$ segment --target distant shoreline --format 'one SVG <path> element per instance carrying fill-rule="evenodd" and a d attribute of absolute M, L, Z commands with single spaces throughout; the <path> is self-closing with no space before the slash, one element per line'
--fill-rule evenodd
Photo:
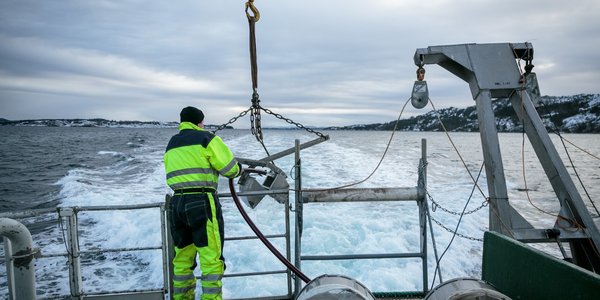
<path fill-rule="evenodd" d="M 552 96 L 543 96 L 541 105 L 537 109 L 540 117 L 548 131 L 571 133 L 600 133 L 600 94 L 580 94 L 580 95 L 556 97 Z M 479 124 L 475 105 L 464 108 L 457 108 L 451 107 L 438 110 L 425 112 L 420 115 L 404 119 L 382 123 L 365 124 L 342 126 L 307 126 L 313 129 L 320 130 L 335 130 L 384 131 L 433 132 L 446 130 L 454 132 L 479 132 Z M 0 125 L 28 126 L 69 127 L 117 127 L 140 128 L 178 128 L 179 122 L 139 121 L 117 121 L 98 118 L 92 119 L 46 119 L 13 121 L 0 118 Z M 523 132 L 523 127 L 509 101 L 505 99 L 497 99 L 492 102 L 498 132 Z M 281 127 L 264 127 L 264 129 L 285 130 L 300 130 L 299 128 L 290 126 L 289 128 Z M 207 129 L 218 129 L 218 125 L 205 125 Z M 234 129 L 234 126 L 227 125 L 226 129 Z"/>
<path fill-rule="evenodd" d="M 43 119 L 21 120 L 14 120 L 0 119 L 0 125 L 8 126 L 51 127 L 92 127 L 115 128 L 176 128 L 179 126 L 179 122 L 140 121 L 119 121 L 95 118 L 97 119 Z M 216 125 L 206 125 L 205 128 L 210 129 L 215 129 L 219 127 Z M 227 129 L 233 129 L 233 126 L 226 126 Z"/>

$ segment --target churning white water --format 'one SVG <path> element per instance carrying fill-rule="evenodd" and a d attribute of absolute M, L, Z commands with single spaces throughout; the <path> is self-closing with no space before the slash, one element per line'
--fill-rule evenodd
<path fill-rule="evenodd" d="M 469 200 L 466 211 L 471 213 L 464 216 L 455 238 L 440 263 L 443 280 L 459 277 L 480 277 L 482 246 L 481 238 L 488 225 L 488 206 L 479 209 L 485 200 L 476 188 L 471 198 L 474 183 L 444 133 L 397 132 L 380 167 L 370 179 L 356 187 L 416 187 L 422 138 L 427 139 L 427 174 L 428 192 L 437 204 L 429 203 L 432 217 L 446 228 L 455 229 L 459 217 L 444 210 L 460 213 Z M 95 146 L 90 160 L 102 160 L 72 166 L 54 183 L 58 190 L 54 196 L 61 207 L 151 203 L 162 202 L 169 190 L 165 183 L 162 156 L 169 137 L 176 132 L 172 129 L 128 129 L 129 139 L 115 145 L 116 141 Z M 419 237 L 418 208 L 415 202 L 382 202 L 378 203 L 313 203 L 304 205 L 302 255 L 419 252 Z M 330 131 L 331 140 L 301 151 L 303 188 L 329 188 L 360 181 L 369 175 L 381 159 L 391 132 L 355 131 Z M 161 233 L 158 208 L 132 211 L 80 212 L 80 245 L 82 250 L 160 246 Z M 84 288 L 86 292 L 155 288 L 163 285 L 161 253 L 157 250 L 97 254 L 83 258 Z M 374 292 L 416 291 L 423 290 L 421 260 L 396 258 L 391 259 L 304 261 L 301 268 L 310 279 L 322 274 L 341 274 L 355 278 Z M 512 204 L 536 227 L 552 227 L 554 220 L 531 206 L 524 192 L 521 134 L 500 134 L 509 195 Z M 228 274 L 280 270 L 286 269 L 258 240 L 226 241 L 224 252 Z M 253 297 L 287 294 L 286 275 L 267 275 L 255 277 L 224 278 L 224 298 Z M 40 258 L 36 264 L 38 296 L 50 298 L 68 294 L 68 276 L 65 257 Z M 527 185 L 532 202 L 546 210 L 556 213 L 558 205 L 530 145 L 526 141 L 524 150 Z M 264 234 L 281 234 L 285 229 L 284 206 L 267 196 L 255 209 L 245 209 Z M 225 130 L 219 133 L 237 157 L 259 159 L 266 156 L 261 146 L 247 130 Z M 600 167 L 596 159 L 572 147 L 568 150 L 574 160 L 575 167 L 593 200 L 599 193 Z M 472 175 L 476 178 L 483 162 L 478 133 L 450 133 Z M 41 248 L 43 254 L 65 253 L 62 228 L 49 217 L 49 227 L 34 234 L 35 246 Z M 316 137 L 306 132 L 287 130 L 265 130 L 265 142 L 271 154 L 293 147 L 295 138 L 305 142 Z M 242 218 L 230 198 L 221 198 L 227 237 L 254 235 Z M 585 149 L 600 149 L 598 135 L 564 135 L 570 140 Z M 434 223 L 433 231 L 439 254 L 445 249 L 453 237 L 451 232 Z M 287 172 L 289 184 L 293 187 L 293 154 L 276 161 L 277 166 Z M 428 266 L 430 286 L 436 264 L 430 239 Z M 285 239 L 270 240 L 285 254 Z M 223 179 L 219 187 L 220 193 L 229 193 L 228 182 Z M 6 277 L 0 277 L 0 295 L 6 294 Z M 487 196 L 486 182 L 483 173 L 478 183 Z M 566 151 L 557 147 L 563 157 Z M 559 146 L 558 137 L 552 137 Z"/>

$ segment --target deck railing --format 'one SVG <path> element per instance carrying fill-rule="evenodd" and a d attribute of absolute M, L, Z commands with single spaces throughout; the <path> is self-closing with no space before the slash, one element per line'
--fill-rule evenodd
<path fill-rule="evenodd" d="M 374 188 L 315 190 L 303 190 L 302 185 L 300 151 L 303 147 L 296 140 L 295 152 L 295 186 L 294 190 L 295 200 L 293 210 L 289 200 L 290 191 L 286 189 L 278 190 L 254 191 L 238 192 L 239 196 L 284 194 L 285 198 L 283 208 L 285 215 L 285 232 L 266 236 L 270 239 L 285 238 L 285 255 L 288 260 L 294 260 L 293 264 L 301 270 L 302 261 L 317 260 L 393 259 L 404 258 L 418 258 L 422 260 L 423 295 L 427 292 L 428 285 L 427 264 L 427 202 L 425 198 L 426 182 L 426 143 L 422 140 L 422 157 L 419 163 L 419 176 L 416 187 L 400 188 Z M 172 269 L 173 245 L 170 237 L 168 208 L 170 199 L 168 195 L 163 203 L 129 205 L 62 207 L 50 209 L 28 210 L 20 212 L 1 213 L 0 218 L 21 219 L 55 214 L 63 232 L 66 252 L 52 254 L 38 253 L 35 259 L 44 259 L 56 257 L 66 257 L 68 265 L 70 295 L 63 295 L 65 299 L 165 299 L 167 294 L 172 294 L 171 278 L 173 277 Z M 311 203 L 350 202 L 363 202 L 366 201 L 416 201 L 419 213 L 420 251 L 407 253 L 374 253 L 354 254 L 302 255 L 302 229 L 304 205 Z M 159 210 L 160 218 L 160 245 L 140 247 L 131 247 L 81 250 L 79 246 L 80 229 L 78 214 L 82 212 L 90 212 L 151 209 Z M 157 288 L 121 291 L 90 292 L 82 275 L 82 266 L 81 257 L 104 253 L 119 253 L 129 251 L 161 251 L 163 280 L 162 286 Z M 287 274 L 287 291 L 278 296 L 247 298 L 243 299 L 293 299 L 301 290 L 302 282 L 287 269 L 238 273 L 229 273 L 224 275 L 225 278 Z M 9 289 L 9 299 L 15 299 L 15 294 L 12 273 L 12 267 L 15 257 L 11 251 L 10 241 L 5 237 L 4 249 Z M 295 255 L 292 259 L 291 250 L 290 210 L 294 212 L 295 224 L 294 251 Z M 224 239 L 231 242 L 256 239 L 257 236 L 237 236 Z M 224 199 L 232 197 L 230 193 L 220 193 L 219 198 Z M 51 299 L 57 299 L 54 294 Z"/>
<path fill-rule="evenodd" d="M 296 262 L 299 266 L 302 261 L 317 260 L 345 260 L 368 259 L 379 259 L 420 258 L 422 263 L 422 291 L 423 295 L 428 292 L 427 254 L 427 202 L 425 197 L 426 185 L 426 168 L 427 164 L 426 153 L 426 140 L 422 139 L 422 156 L 419 163 L 417 186 L 413 187 L 387 188 L 355 188 L 329 189 L 325 188 L 310 190 L 301 188 L 301 181 L 296 183 L 296 190 L 301 192 L 296 194 L 296 206 L 295 210 L 296 224 Z M 418 206 L 420 242 L 418 252 L 373 253 L 347 254 L 307 255 L 302 255 L 302 229 L 304 205 L 309 203 L 372 202 L 387 202 L 389 201 L 415 201 Z M 301 177 L 299 153 L 297 153 L 297 162 L 296 179 Z M 295 287 L 298 291 L 302 283 L 296 277 Z"/>

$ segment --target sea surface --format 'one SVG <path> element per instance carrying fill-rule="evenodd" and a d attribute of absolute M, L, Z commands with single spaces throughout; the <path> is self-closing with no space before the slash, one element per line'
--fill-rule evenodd
<path fill-rule="evenodd" d="M 162 158 L 166 144 L 177 129 L 122 128 L 23 127 L 0 126 L 0 213 L 42 208 L 161 203 L 170 189 L 166 186 Z M 478 133 L 450 133 L 450 140 L 443 132 L 396 132 L 379 168 L 369 179 L 355 187 L 416 187 L 422 139 L 427 139 L 427 187 L 437 250 L 440 255 L 452 242 L 439 264 L 443 280 L 459 277 L 480 277 L 483 234 L 488 225 L 488 207 L 484 205 L 487 189 L 484 173 L 477 182 L 484 194 L 474 187 L 473 178 L 477 178 L 483 161 Z M 302 246 L 302 255 L 417 252 L 419 248 L 418 210 L 415 202 L 305 204 Z M 326 131 L 331 140 L 301 151 L 303 188 L 330 188 L 360 181 L 369 176 L 382 158 L 392 132 L 384 131 Z M 519 133 L 507 133 L 500 136 L 510 201 L 535 227 L 551 228 L 556 218 L 539 210 L 556 213 L 560 207 L 529 143 Z M 163 287 L 161 252 L 151 250 L 88 255 L 82 258 L 85 292 L 92 293 Z M 79 212 L 81 250 L 115 248 L 140 248 L 160 245 L 160 221 L 158 208 L 137 211 Z M 423 290 L 421 263 L 418 259 L 304 261 L 301 269 L 310 278 L 325 274 L 341 274 L 357 279 L 374 292 Z M 36 261 L 37 294 L 39 298 L 66 298 L 69 292 L 66 258 L 55 254 L 65 253 L 63 226 L 55 214 L 21 220 L 32 232 L 35 245 L 45 255 Z M 558 136 L 551 136 L 572 177 L 577 173 L 596 207 L 600 207 L 600 135 L 564 134 L 563 138 L 594 155 L 590 155 L 566 142 L 572 165 Z M 284 266 L 257 240 L 226 241 L 224 252 L 228 273 L 282 270 Z M 224 278 L 224 297 L 229 298 L 281 295 L 288 291 L 285 275 L 267 275 L 259 277 Z M 265 235 L 282 233 L 285 228 L 284 206 L 267 196 L 255 209 L 245 209 Z M 257 159 L 266 156 L 264 150 L 248 130 L 223 130 L 218 133 L 238 157 Z M 265 143 L 271 154 L 293 147 L 295 138 L 304 142 L 314 139 L 315 135 L 300 130 L 264 130 Z M 230 198 L 222 198 L 227 237 L 253 235 Z M 286 172 L 290 186 L 294 186 L 293 155 L 276 161 L 277 166 Z M 0 299 L 7 297 L 5 267 L 2 259 L 0 266 Z M 428 266 L 430 286 L 437 265 L 430 240 Z M 573 178 L 597 224 L 597 214 L 578 179 Z M 466 211 L 455 238 L 452 233 L 467 202 Z M 228 182 L 223 179 L 219 186 L 220 193 L 229 193 Z M 285 245 L 283 239 L 272 239 L 273 243 L 283 252 Z M 561 253 L 549 246 L 541 247 L 555 256 Z M 1 245 L 0 256 L 5 256 Z"/>

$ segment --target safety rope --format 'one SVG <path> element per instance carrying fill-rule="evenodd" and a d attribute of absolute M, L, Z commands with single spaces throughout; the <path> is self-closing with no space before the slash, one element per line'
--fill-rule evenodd
<path fill-rule="evenodd" d="M 538 207 L 538 206 L 534 204 L 530 196 L 527 181 L 526 171 L 525 164 L 525 132 L 522 133 L 521 154 L 521 159 L 522 171 L 524 187 L 524 190 L 529 203 L 535 208 L 539 211 L 543 213 L 554 217 L 558 217 L 559 215 L 558 214 L 554 214 L 547 211 Z"/>
<path fill-rule="evenodd" d="M 592 153 L 591 152 L 591 151 L 585 149 L 575 144 L 569 140 L 565 138 L 557 131 L 551 128 L 550 128 L 552 132 L 559 136 L 561 139 L 561 141 L 565 141 L 573 146 L 579 150 L 583 152 L 596 159 L 596 160 L 600 160 L 600 157 Z M 545 104 L 543 104 L 544 106 L 545 108 Z"/>
<path fill-rule="evenodd" d="M 360 184 L 368 180 L 374 175 L 381 165 L 390 147 L 399 124 L 399 122 L 402 116 L 406 106 L 411 100 L 409 97 L 404 104 L 398 117 L 395 124 L 385 149 L 378 163 L 375 167 L 370 173 L 370 174 L 363 179 L 356 182 L 351 183 L 331 188 L 321 189 L 310 189 L 310 191 L 317 192 L 327 191 L 331 191 L 346 188 Z"/>
<path fill-rule="evenodd" d="M 439 261 L 439 257 L 437 248 L 437 244 L 435 238 L 434 230 L 432 222 L 433 217 L 431 215 L 429 207 L 426 201 L 425 202 L 425 207 L 426 217 L 428 221 L 432 244 L 434 252 L 434 256 L 436 261 Z M 443 282 L 441 271 L 441 269 L 438 269 L 440 283 Z"/>
<path fill-rule="evenodd" d="M 480 187 L 472 173 L 469 169 L 465 160 L 451 137 L 450 138 L 449 132 L 441 118 L 441 115 L 436 108 L 434 103 L 430 97 L 429 99 L 429 103 L 431 103 L 432 108 L 435 113 L 437 118 L 440 123 L 440 125 L 442 128 L 453 148 L 457 154 L 462 164 L 478 190 L 483 197 L 487 199 L 488 198 L 485 194 L 482 188 Z"/>
<path fill-rule="evenodd" d="M 557 218 L 561 218 L 561 215 L 551 213 L 541 208 L 534 204 L 530 196 L 527 181 L 526 171 L 525 164 L 525 127 L 523 126 L 522 132 L 521 155 L 522 172 L 524 187 L 525 194 L 530 205 L 537 210 L 543 213 Z M 525 111 L 524 107 L 523 94 L 527 92 L 525 87 L 526 81 L 526 77 L 522 70 L 521 64 L 523 59 L 519 58 L 517 62 L 521 80 L 520 81 L 521 88 L 519 92 L 520 101 L 521 105 L 521 111 Z M 525 64 L 526 73 L 530 73 L 533 68 L 533 65 L 530 60 L 526 60 Z M 515 92 L 513 91 L 509 97 L 510 99 Z"/>
<path fill-rule="evenodd" d="M 583 189 L 591 204 L 595 210 L 598 216 L 600 216 L 600 213 L 594 202 L 591 197 L 578 172 L 576 168 L 569 152 L 566 147 L 564 139 L 561 136 L 561 141 L 566 153 L 570 163 L 576 176 L 577 177 L 579 182 Z"/>
<path fill-rule="evenodd" d="M 600 212 L 582 180 L 572 159 L 569 151 L 565 143 L 566 142 L 573 146 L 579 150 L 600 161 L 600 158 L 589 151 L 577 145 L 564 137 L 559 131 L 560 130 L 550 127 L 547 128 L 547 129 L 558 136 L 562 144 L 570 164 L 583 190 L 595 211 L 596 211 L 597 217 L 600 217 Z M 548 113 L 548 109 L 545 103 L 542 102 L 542 106 Z"/>

